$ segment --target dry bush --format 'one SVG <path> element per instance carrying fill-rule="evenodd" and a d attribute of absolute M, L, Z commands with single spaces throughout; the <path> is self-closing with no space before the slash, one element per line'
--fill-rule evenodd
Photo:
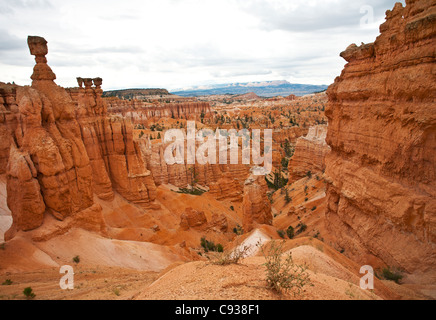
<path fill-rule="evenodd" d="M 306 285 L 312 285 L 308 274 L 305 267 L 294 263 L 292 257 L 291 252 L 284 257 L 283 248 L 284 241 L 281 241 L 278 245 L 276 241 L 271 241 L 268 247 L 261 245 L 260 249 L 266 261 L 264 265 L 267 271 L 266 280 L 269 287 L 278 293 L 281 294 L 288 292 L 292 293 L 294 296 L 299 295 Z"/>
<path fill-rule="evenodd" d="M 213 254 L 212 256 L 208 256 L 208 258 L 213 264 L 217 265 L 221 265 L 238 264 L 240 260 L 246 257 L 251 248 L 251 246 L 236 246 L 235 250 L 230 251 L 226 251 Z"/>

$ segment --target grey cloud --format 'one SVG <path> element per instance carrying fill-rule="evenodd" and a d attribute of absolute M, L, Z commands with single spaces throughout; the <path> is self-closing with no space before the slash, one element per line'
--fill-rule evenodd
<path fill-rule="evenodd" d="M 396 1 L 394 0 L 357 0 L 353 1 L 345 0 L 338 1 L 333 4 L 323 1 L 318 1 L 316 6 L 311 6 L 307 3 L 301 4 L 294 10 L 289 9 L 285 7 L 274 7 L 265 0 L 256 0 L 253 1 L 241 3 L 248 13 L 254 15 L 260 19 L 262 27 L 267 30 L 282 30 L 294 32 L 310 32 L 329 29 L 353 27 L 359 27 L 360 21 L 365 14 L 360 12 L 362 7 L 369 6 L 373 8 L 374 16 L 374 20 L 378 20 L 383 18 L 387 9 L 392 9 Z"/>
<path fill-rule="evenodd" d="M 14 1 L 8 0 L 0 0 L 0 14 L 12 14 L 14 13 L 16 9 L 46 9 L 53 8 L 53 7 L 52 3 L 48 0 L 12 0 Z"/>
<path fill-rule="evenodd" d="M 26 39 L 22 39 L 12 35 L 7 31 L 3 29 L 0 29 L 0 52 L 7 51 L 21 50 L 27 48 L 27 41 Z"/>

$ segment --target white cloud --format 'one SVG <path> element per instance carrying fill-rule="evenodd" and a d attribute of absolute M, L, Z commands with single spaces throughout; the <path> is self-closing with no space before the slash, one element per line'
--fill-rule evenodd
<path fill-rule="evenodd" d="M 349 44 L 374 41 L 378 33 L 378 26 L 383 20 L 385 10 L 393 8 L 395 0 L 374 1 L 316 0 L 254 0 L 250 1 L 234 0 L 124 0 L 75 1 L 53 0 L 0 0 L 0 30 L 6 30 L 0 37 L 0 81 L 28 84 L 33 62 L 26 45 L 27 35 L 39 35 L 47 39 L 49 48 L 48 61 L 57 76 L 57 83 L 63 86 L 75 86 L 76 76 L 103 77 L 105 89 L 132 87 L 164 87 L 169 89 L 204 84 L 247 81 L 286 80 L 293 82 L 320 84 L 330 84 L 340 72 L 346 62 L 338 56 Z M 359 7 L 366 4 L 373 5 L 375 22 L 363 27 L 359 25 L 362 14 Z"/>

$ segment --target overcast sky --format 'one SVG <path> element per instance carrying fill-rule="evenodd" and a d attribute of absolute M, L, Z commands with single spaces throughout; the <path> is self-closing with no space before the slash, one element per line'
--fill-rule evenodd
<path fill-rule="evenodd" d="M 287 80 L 292 83 L 321 84 L 331 84 L 340 73 L 346 61 L 338 56 L 350 43 L 373 42 L 379 33 L 379 26 L 384 20 L 386 9 L 392 9 L 396 1 L 390 0 L 143 0 L 0 0 L 0 81 L 29 85 L 34 62 L 27 47 L 27 35 L 43 36 L 48 42 L 49 52 L 47 56 L 49 64 L 57 76 L 57 84 L 66 87 L 77 86 L 76 77 L 102 77 L 104 90 L 123 88 L 166 88 L 171 90 L 196 85 L 275 80 Z"/>

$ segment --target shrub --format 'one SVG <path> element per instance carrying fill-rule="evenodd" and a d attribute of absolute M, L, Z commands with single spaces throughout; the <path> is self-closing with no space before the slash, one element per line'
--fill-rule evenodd
<path fill-rule="evenodd" d="M 220 265 L 238 264 L 241 259 L 243 259 L 251 248 L 251 246 L 242 246 L 244 247 L 237 246 L 233 251 L 219 252 L 214 256 L 211 258 L 208 257 L 213 264 Z"/>
<path fill-rule="evenodd" d="M 399 284 L 401 279 L 403 278 L 403 275 L 397 270 L 393 270 L 389 267 L 387 268 L 383 268 L 382 271 L 381 277 L 386 280 L 394 281 L 395 283 Z"/>
<path fill-rule="evenodd" d="M 23 294 L 29 299 L 33 299 L 36 295 L 34 293 L 32 288 L 30 287 L 28 287 L 23 290 Z"/>
<path fill-rule="evenodd" d="M 185 188 L 180 188 L 179 191 L 176 192 L 180 193 L 194 195 L 199 196 L 201 195 L 206 192 L 202 190 L 197 188 L 191 188 L 193 189 Z"/>
<path fill-rule="evenodd" d="M 284 239 L 285 235 L 285 232 L 282 230 L 277 230 L 278 235 L 282 238 Z"/>
<path fill-rule="evenodd" d="M 79 256 L 75 256 L 73 259 L 73 262 L 78 263 L 80 262 L 80 257 Z"/>
<path fill-rule="evenodd" d="M 306 175 L 308 178 L 312 178 L 312 172 L 310 171 L 308 171 Z"/>
<path fill-rule="evenodd" d="M 120 296 L 120 292 L 119 288 L 113 288 L 113 292 L 116 296 Z"/>
<path fill-rule="evenodd" d="M 230 208 L 233 212 L 235 210 L 234 207 L 235 206 L 230 206 Z"/>
<path fill-rule="evenodd" d="M 295 235 L 294 230 L 295 229 L 291 226 L 289 226 L 286 233 L 287 233 L 287 235 L 289 239 L 293 239 Z"/>
<path fill-rule="evenodd" d="M 315 211 L 317 208 L 317 206 L 315 206 L 310 210 Z"/>
<path fill-rule="evenodd" d="M 289 195 L 289 193 L 287 189 L 286 189 L 285 193 L 286 191 L 285 199 L 286 203 L 290 203 L 292 200 L 292 199 Z"/>
<path fill-rule="evenodd" d="M 305 231 L 306 231 L 307 227 L 307 225 L 301 222 L 301 223 L 298 224 L 297 227 L 298 228 L 296 232 L 297 235 Z"/>
<path fill-rule="evenodd" d="M 9 279 L 7 279 L 1 284 L 5 286 L 8 285 L 12 285 L 13 282 Z"/>
<path fill-rule="evenodd" d="M 219 244 L 215 245 L 213 241 L 209 241 L 204 237 L 202 237 L 200 242 L 201 246 L 205 251 L 206 252 L 212 251 L 219 252 L 223 252 L 223 248 L 222 244 Z"/>
<path fill-rule="evenodd" d="M 308 200 L 307 196 L 304 200 L 306 203 Z"/>
<path fill-rule="evenodd" d="M 283 260 L 283 240 L 279 245 L 275 241 L 271 241 L 268 250 L 264 246 L 260 246 L 261 251 L 266 261 L 264 265 L 266 269 L 267 273 L 266 279 L 268 287 L 280 294 L 287 292 L 291 292 L 295 296 L 301 293 L 305 285 L 311 284 L 310 279 L 305 267 L 294 263 L 292 257 L 291 253 L 287 254 Z"/>
<path fill-rule="evenodd" d="M 236 225 L 238 226 L 234 228 L 233 231 L 236 235 L 241 235 L 243 234 L 243 230 L 241 226 L 240 225 Z"/>
<path fill-rule="evenodd" d="M 5 250 L 6 248 L 5 244 L 6 246 L 6 243 L 2 243 L 0 246 L 0 249 Z"/>
<path fill-rule="evenodd" d="M 289 164 L 289 160 L 285 157 L 283 159 L 282 157 L 281 164 L 284 169 L 287 169 Z"/>

